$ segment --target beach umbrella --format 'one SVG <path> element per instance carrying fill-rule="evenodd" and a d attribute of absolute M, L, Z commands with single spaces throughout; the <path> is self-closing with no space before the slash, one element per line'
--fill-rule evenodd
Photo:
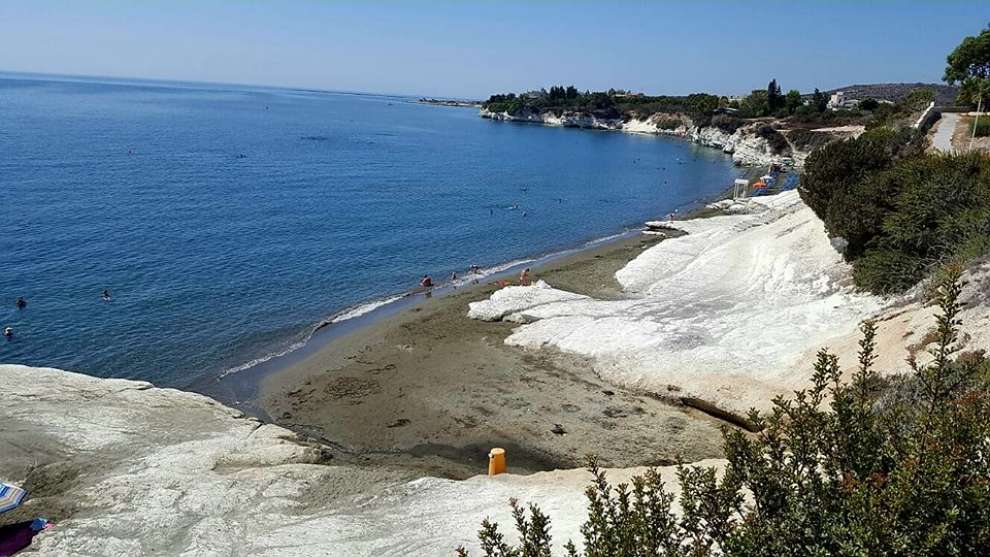
<path fill-rule="evenodd" d="M 0 514 L 9 511 L 17 507 L 22 503 L 28 493 L 21 488 L 8 484 L 0 483 Z"/>

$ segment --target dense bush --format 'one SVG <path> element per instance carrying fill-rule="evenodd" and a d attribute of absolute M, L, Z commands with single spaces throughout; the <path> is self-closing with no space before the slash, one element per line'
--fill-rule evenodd
<path fill-rule="evenodd" d="M 990 545 L 990 393 L 987 388 L 988 364 L 982 353 L 957 354 L 959 275 L 957 269 L 947 274 L 937 293 L 941 311 L 931 338 L 932 363 L 923 366 L 912 360 L 913 374 L 887 381 L 873 370 L 875 326 L 865 322 L 858 367 L 846 383 L 835 356 L 823 350 L 818 354 L 811 386 L 788 399 L 777 398 L 769 415 L 751 414 L 750 419 L 762 429 L 755 437 L 736 430 L 724 430 L 727 465 L 721 478 L 713 469 L 683 467 L 679 471 L 681 513 L 673 512 L 674 496 L 665 489 L 655 471 L 613 488 L 599 469 L 592 465 L 593 482 L 587 491 L 589 517 L 580 530 L 585 544 L 582 554 L 569 542 L 565 547 L 568 555 L 589 557 L 706 556 L 774 557 L 783 556 L 980 556 Z M 513 502 L 520 546 L 509 545 L 495 524 L 486 520 L 479 534 L 485 557 L 547 557 L 551 554 L 550 519 L 533 505 L 530 514 Z"/>
<path fill-rule="evenodd" d="M 936 92 L 929 88 L 919 88 L 912 91 L 906 96 L 895 104 L 880 103 L 874 110 L 871 118 L 866 124 L 869 129 L 884 127 L 905 127 L 911 124 L 929 105 L 936 97 Z"/>
<path fill-rule="evenodd" d="M 636 95 L 623 91 L 610 90 L 606 92 L 580 92 L 573 86 L 553 86 L 549 91 L 543 90 L 517 95 L 513 93 L 492 95 L 483 103 L 483 107 L 494 112 L 507 112 L 512 115 L 517 115 L 526 110 L 537 112 L 549 112 L 559 115 L 565 112 L 581 112 L 591 114 L 601 118 L 645 118 L 654 113 L 685 114 L 694 119 L 706 121 L 719 106 L 721 100 L 718 96 L 702 93 L 697 93 L 685 96 L 658 96 Z"/>
<path fill-rule="evenodd" d="M 845 255 L 854 265 L 854 278 L 858 286 L 879 293 L 901 291 L 917 283 L 931 267 L 950 258 L 967 259 L 979 254 L 990 238 L 990 161 L 979 155 L 924 155 L 908 129 L 897 132 L 883 128 L 870 131 L 857 139 L 831 143 L 812 153 L 807 160 L 801 188 L 801 196 L 824 222 L 830 234 L 844 238 L 848 243 Z"/>
<path fill-rule="evenodd" d="M 867 242 L 879 233 L 881 218 L 891 210 L 890 201 L 894 192 L 881 189 L 887 182 L 877 184 L 868 177 L 891 166 L 900 158 L 921 150 L 912 143 L 912 136 L 909 130 L 895 131 L 885 128 L 865 132 L 858 138 L 832 142 L 811 153 L 806 161 L 801 190 L 802 198 L 826 224 L 827 229 L 832 236 L 841 236 L 849 242 L 846 254 L 852 260 L 865 252 Z"/>
<path fill-rule="evenodd" d="M 764 125 L 759 127 L 756 132 L 757 136 L 766 140 L 773 154 L 778 155 L 790 152 L 790 146 L 786 138 L 779 131 L 768 125 Z"/>
<path fill-rule="evenodd" d="M 796 128 L 787 131 L 787 139 L 795 148 L 809 153 L 835 140 L 835 138 L 832 134 L 823 132 L 816 132 L 810 129 Z"/>
<path fill-rule="evenodd" d="M 990 136 L 990 120 L 986 119 L 979 120 L 974 120 L 974 121 L 970 128 L 970 133 L 978 137 L 983 137 Z"/>
<path fill-rule="evenodd" d="M 726 133 L 732 134 L 746 122 L 740 118 L 725 114 L 717 114 L 712 117 L 710 121 L 710 125 Z"/>
<path fill-rule="evenodd" d="M 674 130 L 683 125 L 685 125 L 683 121 L 677 118 L 660 118 L 656 123 L 657 129 L 668 130 Z"/>

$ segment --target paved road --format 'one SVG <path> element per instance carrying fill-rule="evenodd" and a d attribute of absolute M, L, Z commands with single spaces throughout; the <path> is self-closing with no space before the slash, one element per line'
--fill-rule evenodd
<path fill-rule="evenodd" d="M 945 153 L 949 153 L 953 152 L 951 141 L 961 115 L 954 113 L 943 113 L 932 141 L 932 146 L 937 150 Z"/>

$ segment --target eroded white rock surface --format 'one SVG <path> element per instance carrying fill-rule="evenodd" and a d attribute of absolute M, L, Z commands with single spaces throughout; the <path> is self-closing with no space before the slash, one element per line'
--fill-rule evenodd
<path fill-rule="evenodd" d="M 631 133 L 679 136 L 699 144 L 719 149 L 732 156 L 736 163 L 749 166 L 765 166 L 770 164 L 801 165 L 808 153 L 790 152 L 774 154 L 767 140 L 757 134 L 757 130 L 765 124 L 760 123 L 743 126 L 730 133 L 713 126 L 695 126 L 687 116 L 682 114 L 655 113 L 643 118 L 632 118 L 626 122 L 620 118 L 601 118 L 581 112 L 566 112 L 558 113 L 525 109 L 516 114 L 505 112 L 493 112 L 483 108 L 479 112 L 481 117 L 493 120 L 534 123 L 558 127 L 573 127 L 626 132 Z M 671 128 L 666 127 L 678 119 L 681 124 Z"/>
<path fill-rule="evenodd" d="M 811 366 L 803 359 L 809 351 L 828 344 L 830 339 L 852 333 L 863 319 L 878 314 L 884 303 L 877 297 L 853 292 L 848 267 L 830 245 L 821 221 L 801 201 L 796 191 L 748 200 L 749 213 L 677 222 L 676 226 L 689 233 L 649 248 L 615 275 L 629 297 L 621 300 L 599 300 L 558 291 L 518 287 L 499 291 L 488 300 L 471 306 L 471 316 L 503 314 L 503 319 L 522 323 L 505 342 L 530 349 L 553 348 L 591 358 L 598 374 L 616 384 L 667 393 L 671 386 L 680 395 L 701 398 L 733 412 L 744 413 L 751 407 L 766 408 L 772 396 L 806 385 Z"/>
<path fill-rule="evenodd" d="M 462 543 L 478 555 L 476 531 L 486 515 L 511 528 L 509 498 L 540 504 L 553 517 L 555 540 L 578 539 L 585 506 L 583 491 L 591 476 L 583 470 L 559 471 L 526 476 L 505 475 L 492 479 L 482 476 L 463 481 L 427 478 L 407 482 L 405 473 L 369 468 L 321 464 L 321 448 L 302 443 L 292 432 L 276 426 L 262 424 L 201 395 L 155 387 L 143 382 L 100 379 L 53 369 L 0 364 L 0 480 L 24 485 L 32 492 L 19 517 L 46 516 L 57 519 L 57 527 L 38 536 L 24 556 L 140 556 L 227 557 L 243 555 L 281 557 L 449 555 Z M 610 471 L 615 480 L 628 479 L 636 470 Z M 666 479 L 673 481 L 674 468 L 662 469 Z"/>

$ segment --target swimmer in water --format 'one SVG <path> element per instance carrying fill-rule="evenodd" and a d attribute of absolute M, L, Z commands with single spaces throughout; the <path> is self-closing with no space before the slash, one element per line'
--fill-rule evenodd
<path fill-rule="evenodd" d="M 16 301 L 15 300 L 15 305 L 18 310 L 23 310 L 27 305 L 27 301 L 22 297 L 18 297 Z"/>
<path fill-rule="evenodd" d="M 104 289 L 101 295 L 101 299 L 105 302 L 109 302 L 112 298 L 110 293 L 108 289 Z"/>
<path fill-rule="evenodd" d="M 13 329 L 10 327 L 6 327 L 3 331 L 3 336 L 9 340 L 13 339 Z"/>

